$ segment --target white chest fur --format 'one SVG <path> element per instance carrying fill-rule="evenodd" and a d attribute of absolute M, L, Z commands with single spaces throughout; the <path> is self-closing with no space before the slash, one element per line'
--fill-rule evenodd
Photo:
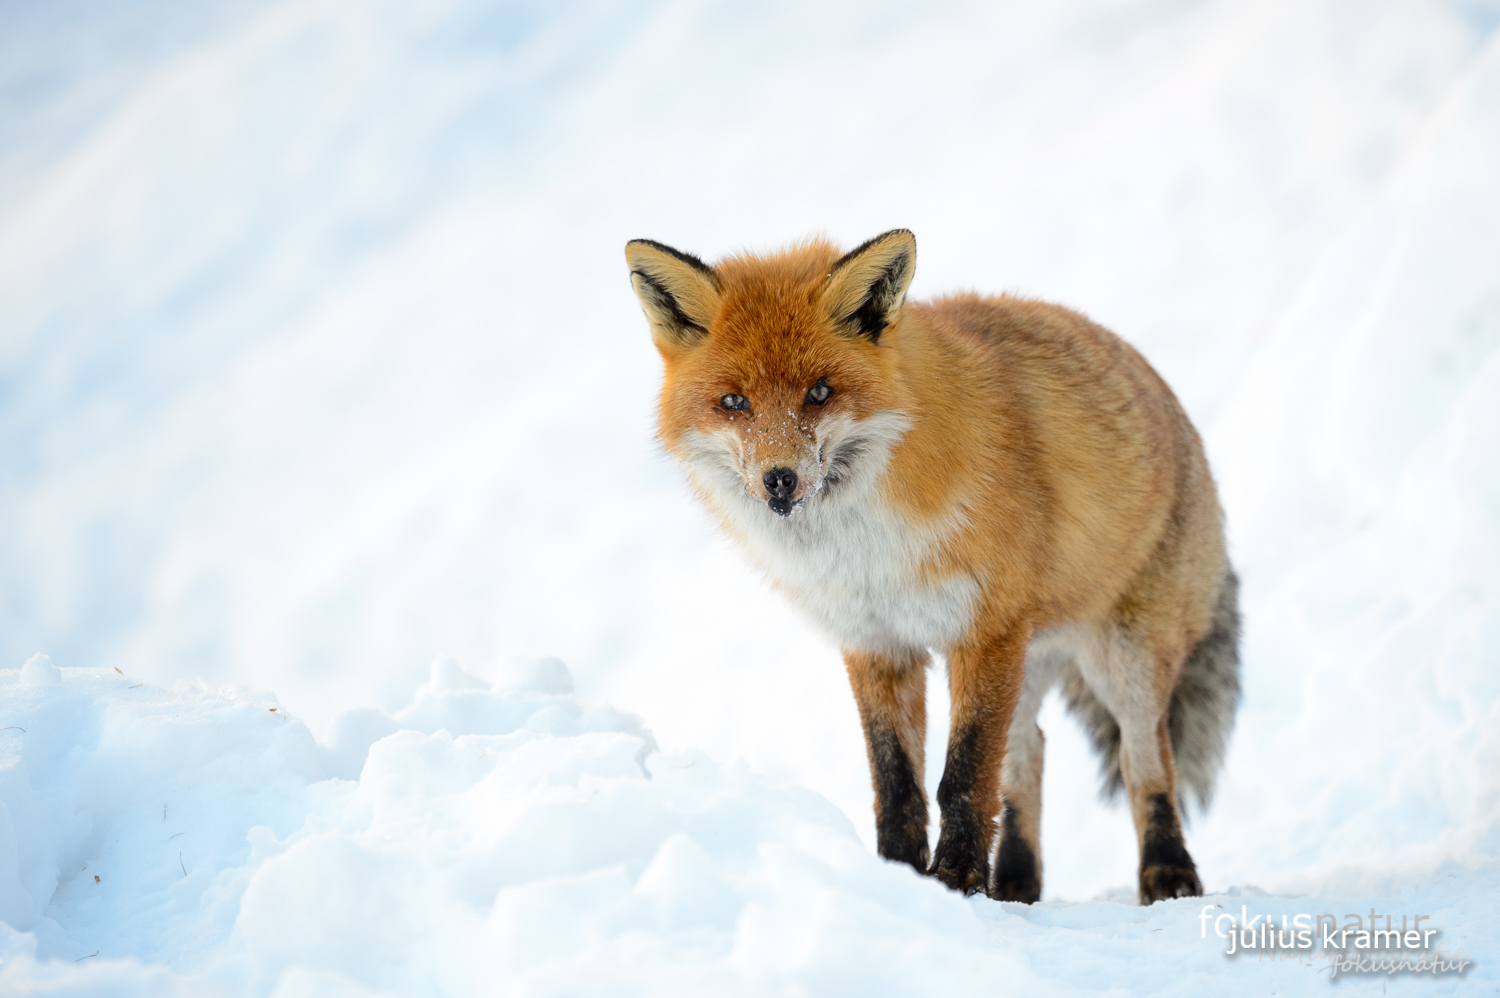
<path fill-rule="evenodd" d="M 712 504 L 719 508 L 743 540 L 751 559 L 792 602 L 845 649 L 879 652 L 951 647 L 969 627 L 980 586 L 968 574 L 935 579 L 920 570 L 932 551 L 956 526 L 913 526 L 881 497 L 879 485 L 893 446 L 907 422 L 891 413 L 884 426 L 861 426 L 864 448 L 858 464 L 834 487 L 812 496 L 788 517 L 781 517 L 746 492 L 740 473 L 723 460 L 690 460 L 689 471 Z M 705 441 L 693 450 L 707 458 L 717 450 Z"/>
<path fill-rule="evenodd" d="M 871 652 L 950 647 L 968 627 L 979 587 L 970 576 L 957 576 L 939 580 L 924 580 L 917 570 L 925 558 L 928 545 L 895 514 L 879 505 L 843 503 L 830 496 L 829 502 L 812 504 L 785 520 L 763 508 L 764 517 L 746 533 L 751 556 L 789 598 L 844 647 Z"/>

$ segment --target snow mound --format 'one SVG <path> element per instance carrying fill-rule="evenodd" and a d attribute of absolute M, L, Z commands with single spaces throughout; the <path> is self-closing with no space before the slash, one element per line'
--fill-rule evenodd
<path fill-rule="evenodd" d="M 970 904 L 904 867 L 881 862 L 862 846 L 846 817 L 821 797 L 694 754 L 659 752 L 636 717 L 576 701 L 566 667 L 554 659 L 516 664 L 491 685 L 447 661 L 436 662 L 410 705 L 392 715 L 365 709 L 340 716 L 325 747 L 265 693 L 185 687 L 170 692 L 106 670 L 61 669 L 54 685 L 30 685 L 26 671 L 0 671 L 5 728 L 0 737 L 0 899 L 0 992 L 50 989 L 118 994 L 476 994 L 572 994 L 604 987 L 620 993 L 826 993 L 835 986 L 873 994 L 1032 979 L 1022 963 L 988 945 Z"/>

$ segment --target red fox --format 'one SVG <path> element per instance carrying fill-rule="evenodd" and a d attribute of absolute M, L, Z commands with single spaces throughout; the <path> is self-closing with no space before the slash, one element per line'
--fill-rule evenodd
<path fill-rule="evenodd" d="M 1106 796 L 1126 789 L 1138 839 L 1140 903 L 1203 893 L 1179 820 L 1185 786 L 1206 806 L 1239 700 L 1237 580 L 1227 559 L 1220 506 L 1199 437 L 1168 386 L 1136 351 L 1107 330 L 1062 307 L 1010 296 L 953 295 L 927 303 L 905 301 L 917 257 L 913 233 L 897 228 L 842 254 L 826 240 L 811 240 L 774 255 L 736 255 L 713 264 L 648 239 L 626 245 L 629 272 L 666 370 L 659 403 L 659 439 L 684 467 L 695 490 L 778 590 L 840 644 L 861 719 L 874 786 L 878 851 L 965 893 L 1035 903 L 1041 894 L 1040 826 L 1043 736 L 1035 721 L 1044 695 L 1058 684 L 1102 756 Z M 929 857 L 928 806 L 923 785 L 926 669 L 934 649 L 946 658 L 952 705 L 944 772 L 937 790 L 941 830 Z"/>

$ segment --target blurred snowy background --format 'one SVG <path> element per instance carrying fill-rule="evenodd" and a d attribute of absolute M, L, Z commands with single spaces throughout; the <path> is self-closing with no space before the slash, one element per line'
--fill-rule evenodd
<path fill-rule="evenodd" d="M 439 655 L 492 680 L 511 656 L 559 656 L 573 672 L 579 698 L 639 714 L 663 749 L 690 750 L 822 793 L 871 844 L 870 787 L 856 716 L 836 650 L 779 602 L 717 535 L 651 440 L 658 363 L 624 272 L 623 242 L 644 235 L 711 258 L 823 233 L 848 246 L 895 225 L 914 229 L 920 246 L 914 297 L 967 288 L 1047 297 L 1080 309 L 1136 344 L 1177 390 L 1208 442 L 1244 587 L 1246 697 L 1216 806 L 1187 831 L 1207 887 L 1368 887 L 1500 855 L 1500 4 L 1492 0 L 849 4 L 230 2 L 0 3 L 0 667 L 14 669 L 39 650 L 63 668 L 117 668 L 151 682 L 270 691 L 325 744 L 342 711 L 406 706 Z M 1095 802 L 1095 761 L 1056 703 L 1047 708 L 1046 897 L 1081 901 L 1134 883 L 1135 851 L 1127 813 Z M 932 674 L 930 716 L 945 717 L 944 678 Z"/>

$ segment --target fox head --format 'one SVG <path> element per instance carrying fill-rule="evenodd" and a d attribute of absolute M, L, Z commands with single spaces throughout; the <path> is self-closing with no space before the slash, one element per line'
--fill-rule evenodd
<path fill-rule="evenodd" d="M 772 256 L 734 256 L 710 266 L 695 256 L 649 240 L 635 240 L 625 246 L 630 275 L 666 369 L 659 410 L 659 432 L 665 447 L 687 466 L 698 488 L 721 501 L 750 500 L 784 517 L 856 475 L 873 460 L 883 460 L 893 433 L 899 434 L 904 399 L 890 344 L 899 334 L 905 296 L 915 269 L 915 239 L 910 231 L 897 228 L 841 255 L 833 245 L 817 239 Z"/>

